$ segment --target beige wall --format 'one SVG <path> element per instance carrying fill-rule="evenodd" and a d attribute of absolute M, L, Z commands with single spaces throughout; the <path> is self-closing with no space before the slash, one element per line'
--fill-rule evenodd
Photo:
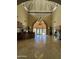
<path fill-rule="evenodd" d="M 47 16 L 43 19 L 46 23 L 48 27 L 51 27 L 52 25 L 52 15 L 48 15 L 50 16 Z"/>
<path fill-rule="evenodd" d="M 61 25 L 61 6 L 59 6 L 53 13 L 53 15 L 52 20 L 54 21 L 52 21 L 54 26 L 55 27 Z"/>
<path fill-rule="evenodd" d="M 37 18 L 35 16 L 28 14 L 28 26 L 32 28 L 34 23 L 36 22 Z"/>
<path fill-rule="evenodd" d="M 21 4 L 17 6 L 17 14 L 18 18 L 17 16 L 17 21 L 20 21 L 24 26 L 25 28 L 27 25 L 28 15 L 26 10 L 24 8 L 22 4 Z"/>
<path fill-rule="evenodd" d="M 29 19 L 28 22 L 28 26 L 31 27 L 32 27 L 34 23 L 39 19 L 35 17 L 37 16 L 29 15 L 28 18 Z M 51 27 L 52 25 L 52 15 L 48 15 L 50 16 L 45 16 L 43 19 L 48 27 Z"/>

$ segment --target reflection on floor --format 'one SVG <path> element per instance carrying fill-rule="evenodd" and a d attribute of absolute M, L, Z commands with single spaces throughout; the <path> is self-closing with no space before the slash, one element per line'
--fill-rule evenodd
<path fill-rule="evenodd" d="M 53 36 L 40 35 L 36 35 L 35 38 L 36 39 L 31 39 L 27 40 L 26 38 L 26 40 L 22 40 L 17 42 L 17 59 L 61 59 L 61 44 L 60 40 L 55 40 L 51 37 Z"/>

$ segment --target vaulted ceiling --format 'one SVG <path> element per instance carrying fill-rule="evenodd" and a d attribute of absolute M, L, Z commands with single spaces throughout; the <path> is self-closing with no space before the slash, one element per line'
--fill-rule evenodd
<path fill-rule="evenodd" d="M 28 0 L 17 0 L 17 4 L 19 4 L 26 1 L 30 1 Z M 61 0 L 50 0 L 48 1 L 53 1 L 59 4 L 61 4 Z"/>

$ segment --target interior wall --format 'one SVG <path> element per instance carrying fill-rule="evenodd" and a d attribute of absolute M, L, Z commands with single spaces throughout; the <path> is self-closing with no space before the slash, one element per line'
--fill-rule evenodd
<path fill-rule="evenodd" d="M 45 16 L 43 19 L 48 27 L 51 27 L 52 25 L 52 15 L 48 15 L 50 16 Z M 33 27 L 33 25 L 38 19 L 37 20 L 36 16 L 29 15 L 28 25 L 31 27 L 32 25 Z"/>
<path fill-rule="evenodd" d="M 27 22 L 28 18 L 28 14 L 26 10 L 24 8 L 22 4 L 18 4 L 20 5 L 17 5 L 17 21 L 21 22 L 24 27 L 28 27 L 27 26 L 28 20 Z"/>
<path fill-rule="evenodd" d="M 28 14 L 28 25 L 31 29 L 32 28 L 34 23 L 36 22 L 37 18 L 35 16 Z"/>
<path fill-rule="evenodd" d="M 52 14 L 50 15 L 45 17 L 44 20 L 46 22 L 47 26 L 47 34 L 50 35 L 50 29 L 52 26 Z"/>
<path fill-rule="evenodd" d="M 55 27 L 59 26 L 60 24 L 61 26 L 61 6 L 57 6 L 59 7 L 54 11 L 52 15 L 53 15 L 52 20 L 53 20 L 52 23 L 54 24 L 51 24 Z"/>
<path fill-rule="evenodd" d="M 46 23 L 49 28 L 52 26 L 52 15 L 48 15 L 50 16 L 47 16 L 43 19 Z"/>

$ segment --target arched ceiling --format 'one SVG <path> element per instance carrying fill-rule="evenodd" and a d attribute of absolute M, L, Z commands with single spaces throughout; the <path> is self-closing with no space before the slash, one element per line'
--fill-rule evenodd
<path fill-rule="evenodd" d="M 17 4 L 19 4 L 26 1 L 30 1 L 28 0 L 17 0 Z M 59 4 L 61 4 L 61 0 L 50 0 L 48 1 L 53 1 Z"/>

